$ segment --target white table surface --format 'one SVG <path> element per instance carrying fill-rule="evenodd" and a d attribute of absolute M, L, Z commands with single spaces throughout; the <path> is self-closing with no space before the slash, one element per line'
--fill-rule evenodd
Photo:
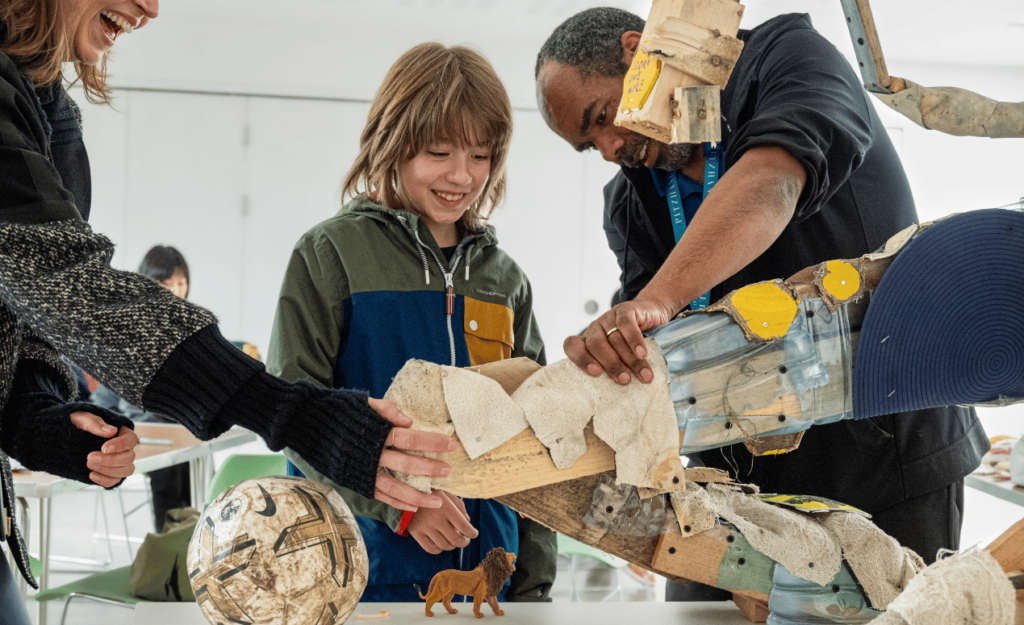
<path fill-rule="evenodd" d="M 1002 481 L 998 482 L 992 479 L 991 475 L 971 474 L 965 477 L 965 485 L 976 489 L 996 497 L 1020 506 L 1024 506 L 1024 488 L 1016 485 L 1010 481 Z"/>
<path fill-rule="evenodd" d="M 649 602 L 618 602 L 594 603 L 555 602 L 551 603 L 503 603 L 504 616 L 496 617 L 486 603 L 480 608 L 486 617 L 478 620 L 473 615 L 471 604 L 452 603 L 459 610 L 459 614 L 449 615 L 439 603 L 434 608 L 435 617 L 425 617 L 423 603 L 361 603 L 347 621 L 347 625 L 460 625 L 478 624 L 507 625 L 565 625 L 575 623 L 596 625 L 750 625 L 733 602 Z M 143 602 L 136 606 L 133 625 L 209 625 L 196 603 L 155 603 Z M 356 620 L 357 614 L 374 614 L 384 609 L 392 611 L 390 617 L 377 620 Z"/>

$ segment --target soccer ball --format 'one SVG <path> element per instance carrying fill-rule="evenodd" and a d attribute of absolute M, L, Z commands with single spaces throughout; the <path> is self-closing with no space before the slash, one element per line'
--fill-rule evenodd
<path fill-rule="evenodd" d="M 331 488 L 310 480 L 293 477 L 268 477 L 244 481 L 224 491 L 201 517 L 189 545 L 187 563 L 191 584 L 199 607 L 211 624 L 338 625 L 344 623 L 354 610 L 367 583 L 368 559 L 365 545 L 352 514 L 343 499 Z"/>

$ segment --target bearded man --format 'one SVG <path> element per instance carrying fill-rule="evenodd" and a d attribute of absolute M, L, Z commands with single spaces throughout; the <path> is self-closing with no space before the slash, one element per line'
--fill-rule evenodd
<path fill-rule="evenodd" d="M 619 9 L 599 8 L 580 12 L 556 28 L 539 53 L 536 68 L 537 103 L 549 127 L 578 151 L 593 149 L 623 168 L 605 187 L 604 229 L 622 271 L 622 302 L 592 323 L 583 336 L 569 337 L 563 346 L 568 357 L 593 376 L 608 374 L 622 384 L 653 379 L 640 333 L 666 323 L 682 310 L 715 300 L 743 285 L 792 275 L 803 268 L 831 259 L 852 258 L 877 250 L 890 236 L 917 221 L 912 194 L 899 159 L 856 74 L 835 47 L 815 32 L 807 15 L 782 15 L 737 36 L 745 45 L 721 98 L 723 175 L 709 192 L 704 145 L 665 144 L 612 124 L 622 97 L 623 80 L 640 42 L 645 20 Z M 836 499 L 868 511 L 878 526 L 932 563 L 939 548 L 958 549 L 963 505 L 963 477 L 976 468 L 990 445 L 973 409 L 949 407 L 811 427 L 794 453 L 754 458 L 741 444 L 696 454 L 691 463 L 728 470 L 736 480 L 757 484 L 765 492 L 814 495 Z M 690 585 L 671 584 L 667 592 L 669 600 L 703 600 L 728 597 Z M 685 215 L 685 228 L 672 227 L 671 204 Z"/>

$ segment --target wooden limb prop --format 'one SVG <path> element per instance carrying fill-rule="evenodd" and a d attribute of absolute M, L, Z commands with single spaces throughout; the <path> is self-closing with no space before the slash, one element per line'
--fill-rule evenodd
<path fill-rule="evenodd" d="M 631 66 L 624 81 L 623 96 L 614 123 L 665 143 L 719 141 L 721 137 L 719 91 L 724 88 L 742 48 L 742 42 L 735 38 L 744 9 L 736 0 L 655 0 Z M 704 110 L 705 118 L 697 117 Z"/>
<path fill-rule="evenodd" d="M 1024 519 L 1021 519 L 989 545 L 986 549 L 1007 573 L 1024 569 Z"/>

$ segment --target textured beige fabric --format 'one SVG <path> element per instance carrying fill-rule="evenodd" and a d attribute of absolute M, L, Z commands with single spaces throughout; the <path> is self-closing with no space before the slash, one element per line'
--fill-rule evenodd
<path fill-rule="evenodd" d="M 441 370 L 444 398 L 454 426 L 470 458 L 474 459 L 507 441 L 529 427 L 522 409 L 514 403 L 499 383 L 493 379 L 470 370 L 447 366 L 442 366 Z"/>
<path fill-rule="evenodd" d="M 385 395 L 414 420 L 417 429 L 448 434 L 457 433 L 468 454 L 474 459 L 512 438 L 529 425 L 548 450 L 556 467 L 566 469 L 586 452 L 584 429 L 593 420 L 595 433 L 616 452 L 616 482 L 664 492 L 685 486 L 685 474 L 678 455 L 679 435 L 670 394 L 666 362 L 654 339 L 648 339 L 649 360 L 655 376 L 649 385 L 635 381 L 623 387 L 604 375 L 594 378 L 566 359 L 535 371 L 509 396 L 498 381 L 477 372 L 412 360 L 403 367 Z M 399 475 L 400 480 L 429 493 L 430 478 Z"/>
<path fill-rule="evenodd" d="M 424 431 L 440 433 L 451 436 L 455 431 L 447 409 L 442 381 L 440 365 L 420 360 L 410 360 L 398 373 L 385 395 L 384 399 L 394 401 L 405 414 L 414 420 L 416 429 Z M 423 492 L 431 492 L 431 478 L 427 476 L 414 476 L 395 471 L 395 476 L 401 481 Z M 406 452 L 412 454 L 435 458 L 437 454 Z"/>
<path fill-rule="evenodd" d="M 968 90 L 952 87 L 923 87 L 909 80 L 905 80 L 907 88 L 894 94 L 874 94 L 878 99 L 920 126 L 957 136 L 974 136 L 996 138 L 1024 137 L 1024 103 L 999 102 Z"/>
<path fill-rule="evenodd" d="M 592 378 L 570 361 L 566 359 L 549 365 L 530 376 L 512 395 L 512 399 L 523 410 L 527 420 L 537 436 L 548 449 L 555 466 L 560 469 L 569 468 L 586 450 L 583 430 L 595 414 L 596 404 L 607 399 L 601 395 L 609 390 L 603 382 L 615 383 L 606 377 Z"/>
<path fill-rule="evenodd" d="M 842 560 L 842 551 L 838 540 L 832 532 L 802 513 L 789 509 L 770 505 L 757 498 L 738 492 L 731 486 L 719 484 L 707 484 L 707 491 L 720 516 L 736 526 L 754 548 L 784 566 L 794 575 L 820 585 L 828 584 L 839 571 Z"/>
<path fill-rule="evenodd" d="M 835 534 L 842 548 L 843 555 L 857 580 L 863 588 L 873 608 L 883 611 L 925 565 L 921 557 L 911 550 L 901 546 L 896 540 L 886 534 L 867 518 L 857 514 L 845 512 L 834 512 L 821 517 L 821 524 Z"/>
<path fill-rule="evenodd" d="M 664 489 L 674 475 L 679 486 L 684 485 L 683 471 L 678 454 L 678 428 L 670 394 L 666 362 L 655 341 L 647 339 L 649 362 L 655 375 L 652 382 L 645 385 L 635 380 L 624 387 L 606 375 L 592 377 L 568 360 L 559 361 L 542 369 L 530 377 L 515 392 L 511 398 L 524 410 L 527 420 L 539 438 L 549 449 L 556 468 L 567 468 L 586 451 L 583 429 L 592 418 L 595 433 L 616 452 L 616 481 L 643 487 Z"/>
<path fill-rule="evenodd" d="M 1013 625 L 1015 616 L 1015 592 L 1005 573 L 991 555 L 981 550 L 972 550 L 938 561 L 925 569 L 910 581 L 906 590 L 890 603 L 887 612 L 873 621 L 872 625 Z"/>
<path fill-rule="evenodd" d="M 691 536 L 710 529 L 714 527 L 717 514 L 713 503 L 706 490 L 697 484 L 688 481 L 684 490 L 670 493 L 671 504 L 679 524 L 680 531 L 683 536 Z"/>

